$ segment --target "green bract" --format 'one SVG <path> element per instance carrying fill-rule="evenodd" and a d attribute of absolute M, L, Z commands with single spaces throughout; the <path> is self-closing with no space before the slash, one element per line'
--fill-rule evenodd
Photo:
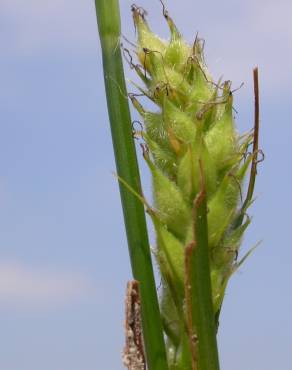
<path fill-rule="evenodd" d="M 140 133 L 145 143 L 143 153 L 152 174 L 154 202 L 153 208 L 149 209 L 157 235 L 157 247 L 156 254 L 163 280 L 163 291 L 161 299 L 161 307 L 167 341 L 168 356 L 171 369 L 190 369 L 191 357 L 189 353 L 186 324 L 185 269 L 185 248 L 193 239 L 193 214 L 194 200 L 201 190 L 203 182 L 207 201 L 208 241 L 214 318 L 217 324 L 224 295 L 228 280 L 239 264 L 237 258 L 242 236 L 250 221 L 245 215 L 246 209 L 250 205 L 252 193 L 244 203 L 242 199 L 242 185 L 248 169 L 256 153 L 249 154 L 247 150 L 253 139 L 253 135 L 239 136 L 235 128 L 233 116 L 233 98 L 230 81 L 214 83 L 205 65 L 203 51 L 203 42 L 197 37 L 192 47 L 185 42 L 168 14 L 163 11 L 171 33 L 170 41 L 163 41 L 151 31 L 145 19 L 145 11 L 133 5 L 132 10 L 138 37 L 136 53 L 139 60 L 138 65 L 131 64 L 145 85 L 138 89 L 157 105 L 157 111 L 149 112 L 139 103 L 134 94 L 130 96 L 134 106 L 142 117 L 145 129 Z"/>

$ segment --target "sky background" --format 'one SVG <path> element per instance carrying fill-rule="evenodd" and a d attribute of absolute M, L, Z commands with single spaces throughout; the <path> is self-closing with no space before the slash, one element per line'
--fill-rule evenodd
<path fill-rule="evenodd" d="M 124 296 L 126 283 L 131 277 L 117 183 L 112 173 L 115 169 L 104 92 L 100 47 L 98 39 L 94 4 L 93 0 L 0 0 L 0 289 L 0 370 L 122 370 Z M 253 221 L 243 243 L 243 253 L 261 239 L 261 245 L 233 278 L 227 291 L 220 325 L 219 336 L 222 370 L 291 370 L 292 331 L 291 206 L 291 140 L 292 29 L 291 24 L 292 4 L 291 0 L 226 0 L 216 1 L 170 0 L 165 2 L 176 23 L 188 41 L 193 42 L 197 30 L 206 41 L 206 58 L 209 69 L 215 78 L 224 77 L 233 81 L 234 88 L 245 83 L 235 96 L 238 130 L 242 133 L 253 126 L 253 102 L 252 69 L 258 64 L 260 71 L 261 118 L 260 144 L 266 155 L 265 162 L 260 165 L 256 190 L 257 200 L 251 211 Z M 159 0 L 142 0 L 138 3 L 149 11 L 149 23 L 163 38 L 168 36 Z M 131 1 L 120 0 L 123 34 L 131 40 L 135 39 L 130 10 Z M 146 194 L 151 194 L 148 171 L 142 163 L 142 173 Z"/>

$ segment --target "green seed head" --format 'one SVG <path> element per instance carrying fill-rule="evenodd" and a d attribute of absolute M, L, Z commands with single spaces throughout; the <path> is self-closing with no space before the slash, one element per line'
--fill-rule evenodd
<path fill-rule="evenodd" d="M 185 341 L 184 250 L 193 237 L 193 222 L 192 211 L 195 199 L 201 189 L 202 167 L 207 198 L 207 209 L 209 254 L 214 312 L 214 318 L 218 319 L 224 294 L 228 280 L 237 267 L 236 259 L 243 234 L 249 223 L 249 219 L 244 222 L 246 209 L 250 202 L 242 202 L 242 186 L 246 172 L 255 154 L 248 154 L 247 149 L 253 139 L 252 135 L 239 136 L 235 128 L 233 116 L 233 98 L 230 81 L 214 83 L 205 65 L 203 51 L 204 43 L 197 37 L 193 45 L 188 45 L 183 39 L 173 21 L 164 9 L 164 16 L 170 29 L 170 41 L 163 41 L 151 31 L 145 19 L 147 13 L 134 5 L 132 11 L 138 37 L 136 50 L 140 67 L 135 66 L 145 86 L 139 88 L 158 108 L 154 111 L 148 111 L 132 96 L 133 105 L 142 117 L 145 129 L 142 136 L 149 150 L 144 156 L 149 166 L 153 179 L 154 206 L 150 213 L 157 233 L 157 248 L 156 255 L 164 282 L 161 304 L 170 353 L 175 350 L 179 359 L 185 355 L 179 351 Z"/>

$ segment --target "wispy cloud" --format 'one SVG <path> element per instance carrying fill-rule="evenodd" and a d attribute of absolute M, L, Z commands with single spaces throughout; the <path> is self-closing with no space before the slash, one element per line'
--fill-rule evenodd
<path fill-rule="evenodd" d="M 289 18 L 292 11 L 292 2 L 285 0 L 279 0 L 279 2 L 265 1 L 260 0 L 246 6 L 250 10 L 237 20 L 237 24 L 230 27 L 227 21 L 223 27 L 219 27 L 218 41 L 219 45 L 223 47 L 221 56 L 223 60 L 214 68 L 219 71 L 219 67 L 224 67 L 223 71 L 228 71 L 232 80 L 243 79 L 245 82 L 247 78 L 251 80 L 251 67 L 258 65 L 260 69 L 262 91 L 270 91 L 278 95 L 281 89 L 290 88 L 292 81 L 292 76 L 290 72 L 292 59 L 292 47 L 291 43 L 292 33 L 292 29 L 289 25 Z"/>
<path fill-rule="evenodd" d="M 61 305 L 75 300 L 79 300 L 83 297 L 90 294 L 93 290 L 91 285 L 88 280 L 78 274 L 69 272 L 58 271 L 39 268 L 28 266 L 16 262 L 0 263 L 0 305 L 19 306 L 20 308 L 27 307 L 48 307 Z"/>
<path fill-rule="evenodd" d="M 1 39 L 6 42 L 5 49 L 7 49 L 15 54 L 26 56 L 34 56 L 43 54 L 45 50 L 51 50 L 69 52 L 77 46 L 78 50 L 84 50 L 93 39 L 97 40 L 95 16 L 93 1 L 63 0 L 45 0 L 41 1 L 33 0 L 27 0 L 25 3 L 21 0 L 1 0 L 1 13 L 0 17 L 1 25 Z M 89 18 L 93 22 L 87 22 Z"/>

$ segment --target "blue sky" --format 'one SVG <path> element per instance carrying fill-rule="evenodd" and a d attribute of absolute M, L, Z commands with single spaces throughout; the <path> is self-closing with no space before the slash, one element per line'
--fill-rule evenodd
<path fill-rule="evenodd" d="M 101 59 L 93 0 L 68 0 L 0 0 L 0 79 L 1 83 L 0 96 L 0 322 L 0 368 L 7 370 L 71 370 L 122 369 L 124 294 L 127 280 L 131 278 L 117 184 L 113 176 L 114 164 L 104 92 Z M 229 0 L 196 2 L 189 0 L 167 1 L 167 7 L 187 40 L 192 41 L 197 31 L 206 39 L 206 57 L 209 68 L 215 77 L 222 75 L 236 86 L 246 83 L 236 94 L 235 106 L 238 111 L 237 122 L 238 130 L 242 132 L 253 126 L 252 68 L 258 64 L 260 71 L 261 103 L 261 145 L 267 158 L 260 167 L 256 192 L 257 200 L 251 211 L 253 222 L 243 244 L 243 252 L 262 239 L 262 244 L 233 278 L 226 295 L 219 335 L 222 370 L 290 370 L 290 354 L 292 346 L 291 248 L 290 227 L 291 196 L 290 192 L 292 156 L 290 152 L 292 137 L 291 116 L 292 52 L 290 19 L 292 3 L 288 0 L 233 1 Z M 152 28 L 163 37 L 168 37 L 158 0 L 142 1 L 138 3 L 148 9 Z M 123 34 L 134 41 L 134 31 L 130 11 L 131 1 L 121 0 Z M 149 175 L 142 163 L 142 173 L 146 194 L 151 194 Z"/>

